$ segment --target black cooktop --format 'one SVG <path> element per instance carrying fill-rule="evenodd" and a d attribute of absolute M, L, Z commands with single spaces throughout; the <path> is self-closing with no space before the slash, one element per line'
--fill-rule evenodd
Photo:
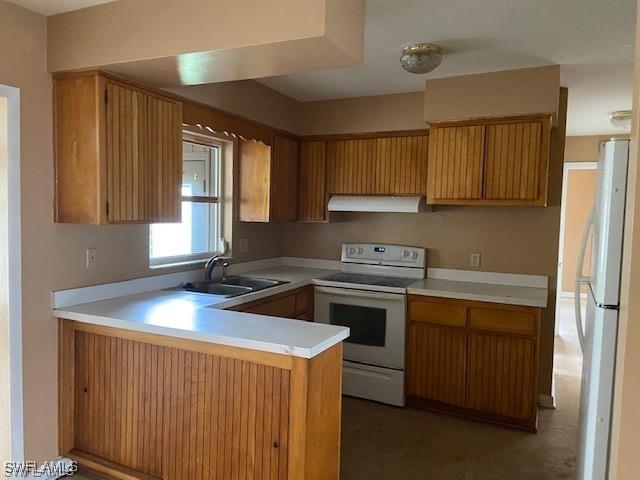
<path fill-rule="evenodd" d="M 391 287 L 402 288 L 406 288 L 417 281 L 416 279 L 408 278 L 402 278 L 374 275 L 360 274 L 343 272 L 339 272 L 321 278 L 320 280 L 341 283 L 346 283 L 368 285 Z"/>

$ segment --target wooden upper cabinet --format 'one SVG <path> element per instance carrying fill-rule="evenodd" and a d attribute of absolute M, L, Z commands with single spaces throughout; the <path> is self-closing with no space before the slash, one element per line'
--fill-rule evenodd
<path fill-rule="evenodd" d="M 297 140 L 278 135 L 274 135 L 272 155 L 272 165 L 271 188 L 272 195 L 271 210 L 271 218 L 275 221 L 295 221 L 297 217 L 298 187 L 298 151 L 299 145 Z"/>
<path fill-rule="evenodd" d="M 478 199 L 482 198 L 483 180 L 483 163 L 485 136 L 485 127 L 481 125 L 474 125 L 470 126 L 461 125 L 437 128 L 432 129 L 429 147 L 428 166 L 428 185 L 427 192 L 430 200 L 445 200 Z"/>
<path fill-rule="evenodd" d="M 300 148 L 299 178 L 298 213 L 297 219 L 300 221 L 315 222 L 327 221 L 326 174 L 326 141 L 302 141 Z"/>
<path fill-rule="evenodd" d="M 485 119 L 469 121 L 431 123 L 430 130 L 427 201 L 432 204 L 519 205 L 545 206 L 547 202 L 548 165 L 550 152 L 551 118 L 549 114 Z"/>
<path fill-rule="evenodd" d="M 241 221 L 250 222 L 295 221 L 297 216 L 298 178 L 298 142 L 292 138 L 274 135 L 271 146 L 255 140 L 241 140 L 239 157 L 240 161 L 239 173 L 240 197 L 239 217 Z"/>
<path fill-rule="evenodd" d="M 268 222 L 270 218 L 271 184 L 271 146 L 254 140 L 241 140 L 239 144 L 239 183 L 240 195 L 239 216 L 241 221 L 254 222 Z"/>
<path fill-rule="evenodd" d="M 65 74 L 55 79 L 54 90 L 55 164 L 56 168 L 55 211 L 57 222 L 97 224 L 116 223 L 148 223 L 180 221 L 181 207 L 181 174 L 182 106 L 180 102 L 152 91 L 145 90 L 97 73 L 81 73 L 74 75 Z"/>
<path fill-rule="evenodd" d="M 427 135 L 423 132 L 410 135 L 400 135 L 331 140 L 327 142 L 327 194 L 395 195 L 424 194 L 426 187 Z"/>
<path fill-rule="evenodd" d="M 485 198 L 489 200 L 508 200 L 537 202 L 546 204 L 546 180 L 549 157 L 550 123 L 548 118 L 532 121 L 501 123 L 487 125 L 486 170 L 484 185 Z"/>

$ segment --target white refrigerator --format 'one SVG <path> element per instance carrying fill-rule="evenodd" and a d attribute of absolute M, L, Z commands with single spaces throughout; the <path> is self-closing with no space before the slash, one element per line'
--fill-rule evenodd
<path fill-rule="evenodd" d="M 583 353 L 582 380 L 580 407 L 578 480 L 605 480 L 608 476 L 608 469 L 611 417 L 620 295 L 620 284 L 629 144 L 629 140 L 613 140 L 604 143 L 598 164 L 595 200 L 592 212 L 584 230 L 578 258 L 578 268 L 576 282 L 576 324 Z M 582 272 L 584 254 L 589 238 L 592 242 L 590 270 L 585 276 Z M 586 316 L 582 320 L 580 309 L 580 285 L 588 285 Z"/>

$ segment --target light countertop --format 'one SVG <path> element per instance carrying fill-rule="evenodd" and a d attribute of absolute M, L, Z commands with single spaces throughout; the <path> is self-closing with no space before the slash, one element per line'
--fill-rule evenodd
<path fill-rule="evenodd" d="M 228 298 L 212 295 L 188 292 L 176 289 L 160 290 L 54 309 L 56 317 L 105 326 L 238 347 L 306 358 L 311 358 L 348 337 L 349 329 L 344 327 L 231 311 L 222 309 L 310 284 L 313 278 L 330 274 L 331 270 L 284 266 L 244 273 L 243 275 L 289 281 L 290 283 L 239 297 Z"/>
<path fill-rule="evenodd" d="M 285 281 L 289 283 L 233 298 L 184 291 L 180 288 L 175 288 L 123 295 L 123 290 L 114 298 L 68 306 L 61 306 L 53 310 L 54 316 L 86 323 L 244 348 L 306 358 L 311 358 L 347 338 L 349 334 L 348 328 L 324 324 L 225 310 L 227 308 L 313 284 L 313 279 L 328 275 L 337 271 L 327 268 L 311 268 L 303 266 L 278 265 L 239 273 L 245 276 Z M 530 287 L 471 282 L 438 278 L 428 278 L 414 282 L 406 291 L 410 294 L 528 306 L 544 308 L 547 304 L 547 289 Z M 82 295 L 73 298 L 81 299 Z M 94 290 L 99 287 L 89 287 Z"/>
<path fill-rule="evenodd" d="M 468 300 L 543 308 L 547 306 L 548 290 L 543 288 L 503 285 L 440 279 L 426 278 L 415 283 L 408 287 L 407 293 L 410 294 Z"/>

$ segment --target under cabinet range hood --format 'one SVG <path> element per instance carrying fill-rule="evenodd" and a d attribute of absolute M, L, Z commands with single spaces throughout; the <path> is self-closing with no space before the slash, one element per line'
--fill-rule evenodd
<path fill-rule="evenodd" d="M 425 205 L 425 200 L 423 196 L 373 196 L 351 195 L 335 195 L 330 198 L 328 205 L 328 210 L 338 212 L 378 212 L 417 213 L 423 211 L 429 211 L 432 209 Z"/>

